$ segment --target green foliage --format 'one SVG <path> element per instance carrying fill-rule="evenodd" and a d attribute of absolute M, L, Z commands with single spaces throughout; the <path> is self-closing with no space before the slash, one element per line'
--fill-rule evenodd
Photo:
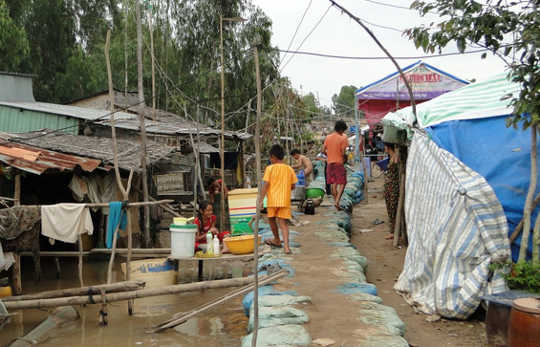
<path fill-rule="evenodd" d="M 472 43 L 486 48 L 495 53 L 505 61 L 509 68 L 509 76 L 512 80 L 521 85 L 522 89 L 519 95 L 510 101 L 514 109 L 514 116 L 509 119 L 508 124 L 515 126 L 522 121 L 523 128 L 527 128 L 533 123 L 538 124 L 540 117 L 540 56 L 538 47 L 540 46 L 540 11 L 537 10 L 538 0 L 510 1 L 488 0 L 483 3 L 473 0 L 417 0 L 412 3 L 411 8 L 417 9 L 421 15 L 436 12 L 444 19 L 438 23 L 408 29 L 405 33 L 409 38 L 413 40 L 417 48 L 421 47 L 424 51 L 432 53 L 443 48 L 451 42 L 455 42 L 462 53 L 466 48 L 468 43 Z M 529 114 L 530 118 L 523 115 Z"/>
<path fill-rule="evenodd" d="M 507 265 L 505 266 L 511 271 L 507 271 L 505 278 L 510 289 L 526 290 L 527 291 L 540 294 L 540 264 L 535 264 L 532 262 L 527 262 L 523 261 L 515 264 Z"/>
<path fill-rule="evenodd" d="M 350 118 L 354 117 L 355 92 L 358 88 L 355 86 L 351 85 L 349 86 L 342 86 L 340 90 L 339 95 L 334 94 L 332 98 L 333 105 L 333 109 L 336 115 L 337 115 L 341 118 L 346 117 Z"/>
<path fill-rule="evenodd" d="M 11 18 L 5 0 L 0 0 L 0 58 L 0 71 L 19 71 L 22 65 L 28 57 L 29 49 L 29 45 L 26 33 L 23 27 L 19 25 Z M 5 57 L 13 57 L 10 59 L 5 59 Z"/>

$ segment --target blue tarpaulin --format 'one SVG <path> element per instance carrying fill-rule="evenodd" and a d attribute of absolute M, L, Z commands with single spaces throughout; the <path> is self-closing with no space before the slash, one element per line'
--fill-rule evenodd
<path fill-rule="evenodd" d="M 505 121 L 508 116 L 490 117 L 490 118 L 450 121 L 426 128 L 435 143 L 440 147 L 451 153 L 469 167 L 484 177 L 495 192 L 498 199 L 502 205 L 508 222 L 510 235 L 522 218 L 524 205 L 530 181 L 530 131 L 506 127 Z M 517 261 L 521 239 L 521 233 L 511 246 L 513 260 Z M 531 219 L 531 231 L 535 220 L 540 208 L 536 208 Z M 532 250 L 532 234 L 529 240 L 529 257 Z M 537 147 L 540 154 L 540 142 Z M 538 188 L 534 195 L 538 195 Z M 540 172 L 540 159 L 538 167 Z"/>

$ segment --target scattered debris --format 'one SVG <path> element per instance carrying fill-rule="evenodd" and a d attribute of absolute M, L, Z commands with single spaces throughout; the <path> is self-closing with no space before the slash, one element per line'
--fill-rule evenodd
<path fill-rule="evenodd" d="M 319 338 L 315 340 L 311 343 L 318 345 L 323 346 L 330 346 L 336 343 L 334 340 L 327 338 Z"/>
<path fill-rule="evenodd" d="M 379 225 L 384 223 L 385 222 L 377 218 L 371 223 L 374 225 Z"/>

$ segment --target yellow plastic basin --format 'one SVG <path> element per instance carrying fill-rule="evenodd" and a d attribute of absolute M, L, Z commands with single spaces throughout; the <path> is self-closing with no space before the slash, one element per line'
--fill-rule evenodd
<path fill-rule="evenodd" d="M 254 235 L 243 235 L 241 236 L 237 236 L 225 238 L 224 242 L 227 246 L 232 254 L 248 254 L 254 252 Z M 262 236 L 261 238 L 260 234 L 259 237 L 258 244 L 260 245 Z"/>

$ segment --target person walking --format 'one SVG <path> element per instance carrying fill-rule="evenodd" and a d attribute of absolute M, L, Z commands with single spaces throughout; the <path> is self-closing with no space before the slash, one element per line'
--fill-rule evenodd
<path fill-rule="evenodd" d="M 347 183 L 345 165 L 345 151 L 348 145 L 348 139 L 344 134 L 348 127 L 342 119 L 335 122 L 334 132 L 326 137 L 323 147 L 323 153 L 326 153 L 327 157 L 327 180 L 330 185 L 331 183 L 332 196 L 334 197 L 336 210 L 340 210 L 340 202 L 346 183 Z"/>

